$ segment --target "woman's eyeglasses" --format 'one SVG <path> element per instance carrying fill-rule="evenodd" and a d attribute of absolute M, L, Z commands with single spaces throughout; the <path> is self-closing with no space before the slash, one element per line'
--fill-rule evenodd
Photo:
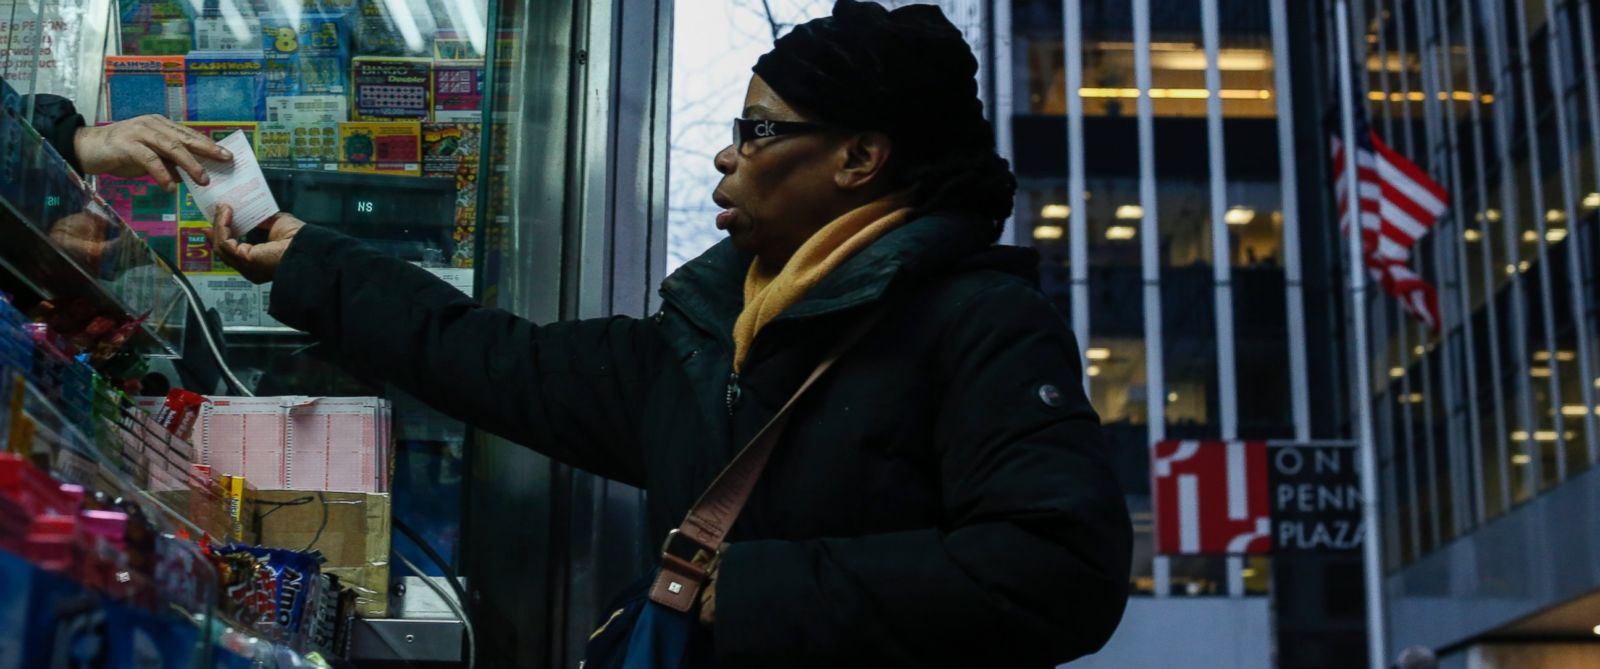
<path fill-rule="evenodd" d="M 827 126 L 806 122 L 735 118 L 733 126 L 733 144 L 741 148 L 747 141 L 826 130 Z"/>

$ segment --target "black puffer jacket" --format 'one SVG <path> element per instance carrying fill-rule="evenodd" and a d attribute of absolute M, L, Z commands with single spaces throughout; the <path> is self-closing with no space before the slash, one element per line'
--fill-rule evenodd
<path fill-rule="evenodd" d="M 1083 394 L 1076 342 L 1028 276 L 1037 260 L 1031 252 L 989 247 L 975 225 L 937 214 L 908 222 L 850 259 L 758 334 L 741 378 L 731 378 L 732 332 L 750 259 L 724 241 L 664 281 L 665 309 L 649 319 L 615 318 L 539 326 L 498 310 L 480 307 L 431 275 L 321 228 L 304 228 L 283 260 L 272 295 L 272 315 L 331 344 L 347 365 L 389 380 L 458 417 L 581 468 L 648 489 L 652 530 L 662 537 L 737 450 L 772 416 L 840 334 L 869 309 L 887 310 L 883 321 L 803 400 L 730 539 L 718 579 L 714 637 L 719 667 L 895 666 L 1047 667 L 1099 649 L 1117 625 L 1126 601 L 1132 531 L 1123 497 L 1106 462 L 1097 417 Z"/>

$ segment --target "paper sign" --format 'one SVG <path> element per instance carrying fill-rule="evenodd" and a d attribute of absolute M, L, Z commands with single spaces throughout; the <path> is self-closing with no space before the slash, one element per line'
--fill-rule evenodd
<path fill-rule="evenodd" d="M 231 233 L 240 237 L 280 211 L 264 177 L 248 139 L 242 131 L 236 131 L 217 143 L 234 155 L 232 164 L 200 158 L 200 163 L 211 181 L 207 186 L 196 185 L 186 171 L 179 170 L 180 176 L 192 193 L 194 200 L 208 221 L 215 222 L 215 209 L 218 204 L 226 204 L 233 209 L 233 217 Z"/>

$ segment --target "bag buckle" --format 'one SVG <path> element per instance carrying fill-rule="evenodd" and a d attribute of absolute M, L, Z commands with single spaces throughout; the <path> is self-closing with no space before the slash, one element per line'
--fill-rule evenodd
<path fill-rule="evenodd" d="M 704 571 L 720 554 L 720 550 L 715 547 L 708 546 L 682 532 L 678 527 L 669 531 L 661 546 L 661 555 L 663 559 L 672 557 L 692 565 Z"/>
<path fill-rule="evenodd" d="M 684 613 L 691 611 L 697 600 L 699 591 L 706 579 L 712 564 L 720 553 L 718 549 L 708 546 L 674 528 L 664 539 L 661 550 L 662 568 L 650 589 L 650 600 Z"/>

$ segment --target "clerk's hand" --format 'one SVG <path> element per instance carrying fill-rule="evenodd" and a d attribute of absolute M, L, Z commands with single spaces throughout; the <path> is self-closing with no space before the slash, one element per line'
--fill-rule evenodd
<path fill-rule="evenodd" d="M 151 176 L 168 192 L 175 191 L 180 181 L 178 168 L 188 173 L 197 184 L 206 185 L 210 182 L 199 159 L 231 162 L 232 154 L 199 132 L 159 115 L 152 114 L 97 127 L 84 127 L 74 135 L 74 147 L 81 165 L 87 174 L 108 174 L 121 177 Z"/>
<path fill-rule="evenodd" d="M 287 213 L 279 213 L 260 224 L 260 228 L 268 231 L 269 241 L 258 244 L 245 243 L 233 238 L 230 231 L 233 214 L 230 208 L 225 205 L 217 205 L 214 224 L 209 235 L 215 255 L 250 281 L 258 284 L 272 281 L 279 265 L 292 240 L 307 223 Z"/>

